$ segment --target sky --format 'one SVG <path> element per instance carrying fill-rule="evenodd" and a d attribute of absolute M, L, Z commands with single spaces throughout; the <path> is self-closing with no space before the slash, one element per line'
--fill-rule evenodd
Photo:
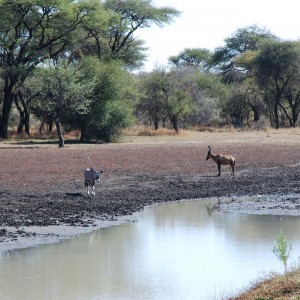
<path fill-rule="evenodd" d="M 143 69 L 145 71 L 150 71 L 156 66 L 163 65 L 167 65 L 169 56 L 173 55 L 177 55 L 186 48 L 206 48 L 211 50 L 224 45 L 224 39 L 230 36 L 239 28 L 247 27 L 254 24 L 262 28 L 266 28 L 272 33 L 283 39 L 292 40 L 300 40 L 300 0 L 287 0 L 283 1 L 269 0 L 251 0 L 247 1 L 243 0 L 154 0 L 153 4 L 159 7 L 170 6 L 180 11 L 181 15 L 174 20 L 170 25 L 166 25 L 162 28 L 154 25 L 150 28 L 142 29 L 137 33 L 138 37 L 146 42 L 145 46 L 149 48 L 147 52 L 147 60 Z"/>

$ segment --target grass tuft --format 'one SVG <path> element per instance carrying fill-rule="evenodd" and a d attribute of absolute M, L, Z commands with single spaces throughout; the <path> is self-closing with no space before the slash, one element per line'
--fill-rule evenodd
<path fill-rule="evenodd" d="M 161 128 L 157 130 L 154 130 L 154 129 L 142 126 L 137 126 L 129 128 L 123 130 L 122 133 L 123 135 L 128 136 L 170 136 L 185 135 L 187 131 L 183 130 L 181 130 L 178 132 L 174 131 L 176 130 L 165 128 Z"/>
<path fill-rule="evenodd" d="M 248 290 L 235 297 L 228 299 L 231 300 L 288 300 L 300 300 L 300 268 L 296 268 L 289 272 L 289 280 L 287 283 L 285 275 L 270 274 L 270 277 L 260 281 L 258 281 Z"/>

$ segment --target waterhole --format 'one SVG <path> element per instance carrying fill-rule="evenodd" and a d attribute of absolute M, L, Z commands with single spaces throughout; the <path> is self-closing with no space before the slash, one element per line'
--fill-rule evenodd
<path fill-rule="evenodd" d="M 0 257 L 0 299 L 28 299 L 32 300 L 61 299 L 83 300 L 90 299 L 152 299 L 219 299 L 247 287 L 252 280 L 266 276 L 270 271 L 283 272 L 283 267 L 272 252 L 277 235 L 281 229 L 292 248 L 290 263 L 295 262 L 300 252 L 299 234 L 300 230 L 300 217 L 262 216 L 233 213 L 210 209 L 213 205 L 212 200 L 195 200 L 158 205 L 144 210 L 139 216 L 137 221 L 99 230 L 91 234 L 85 234 L 64 242 L 2 253 Z"/>

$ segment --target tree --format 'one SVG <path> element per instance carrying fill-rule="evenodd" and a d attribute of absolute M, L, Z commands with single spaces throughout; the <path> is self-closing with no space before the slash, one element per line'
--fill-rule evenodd
<path fill-rule="evenodd" d="M 149 73 L 142 74 L 141 79 L 141 83 L 140 88 L 142 96 L 138 105 L 138 108 L 154 126 L 155 130 L 159 129 L 159 124 L 162 120 L 164 128 L 165 126 L 167 116 L 165 108 L 164 98 L 165 96 L 162 90 L 164 86 L 168 84 L 167 80 L 168 76 L 167 71 L 163 68 L 156 68 L 155 70 Z"/>
<path fill-rule="evenodd" d="M 107 36 L 108 40 L 108 46 L 112 54 L 115 58 L 120 59 L 125 62 L 125 64 L 133 66 L 132 63 L 132 58 L 134 53 L 141 53 L 141 50 L 145 50 L 140 40 L 136 38 L 134 34 L 138 29 L 150 27 L 153 24 L 160 26 L 170 23 L 179 13 L 176 9 L 169 7 L 157 7 L 154 5 L 152 0 L 106 0 L 104 3 L 105 7 L 115 13 L 109 21 Z M 135 60 L 135 62 L 139 62 L 141 60 Z M 132 49 L 136 49 L 133 53 Z M 142 55 L 140 58 L 144 58 Z"/>
<path fill-rule="evenodd" d="M 30 132 L 30 104 L 38 95 L 38 93 L 32 92 L 30 88 L 24 84 L 23 84 L 22 88 L 19 89 L 15 94 L 14 103 L 19 113 L 19 123 L 17 131 L 18 135 L 22 133 L 24 127 L 25 127 L 25 131 L 29 136 Z"/>
<path fill-rule="evenodd" d="M 37 1 L 36 0 L 20 1 L 6 0 L 0 2 L 0 66 L 4 83 L 3 89 L 2 112 L 0 115 L 0 137 L 7 138 L 9 116 L 14 99 L 19 88 L 25 80 L 33 71 L 37 65 L 49 59 L 57 57 L 57 55 L 67 50 L 69 45 L 74 42 L 75 36 L 71 34 L 81 25 L 83 19 L 88 17 L 87 11 L 92 8 L 94 3 L 87 1 L 54 0 L 50 2 L 41 0 Z"/>
<path fill-rule="evenodd" d="M 264 105 L 262 100 L 263 96 L 259 91 L 255 78 L 253 60 L 262 48 L 266 41 L 278 39 L 267 30 L 251 24 L 251 26 L 237 29 L 231 36 L 225 39 L 225 46 L 217 48 L 212 55 L 212 69 L 222 75 L 223 82 L 233 86 L 229 89 L 233 90 L 230 97 L 224 99 L 221 104 L 222 114 L 227 117 L 238 126 L 241 126 L 244 119 L 248 119 L 250 115 L 249 109 L 252 110 L 254 122 L 259 120 L 264 110 Z"/>
<path fill-rule="evenodd" d="M 190 113 L 193 108 L 192 103 L 192 98 L 189 92 L 189 81 L 186 81 L 185 73 L 179 72 L 181 71 L 175 69 L 170 72 L 169 83 L 165 85 L 162 89 L 164 96 L 164 100 L 167 114 L 174 130 L 178 133 L 180 124 L 184 121 L 185 117 Z"/>
<path fill-rule="evenodd" d="M 121 61 L 102 62 L 94 57 L 86 57 L 80 64 L 80 69 L 83 75 L 86 80 L 91 80 L 95 83 L 88 114 L 82 116 L 77 122 L 81 130 L 81 141 L 95 139 L 99 141 L 109 142 L 118 137 L 120 130 L 133 124 L 133 102 L 132 100 L 134 92 L 131 82 L 132 82 L 129 74 L 124 69 Z"/>
<path fill-rule="evenodd" d="M 193 67 L 197 69 L 203 70 L 203 71 L 208 69 L 211 63 L 211 59 L 212 55 L 210 51 L 208 49 L 198 48 L 187 48 L 178 54 L 179 55 L 169 57 L 168 61 L 178 67 Z"/>
<path fill-rule="evenodd" d="M 221 113 L 225 118 L 230 120 L 230 123 L 234 125 L 236 127 L 242 127 L 244 120 L 247 120 L 247 124 L 248 122 L 249 111 L 250 109 L 248 103 L 247 94 L 245 93 L 244 86 L 237 84 L 236 85 L 232 84 L 231 86 L 230 84 L 230 92 L 227 98 L 221 102 Z"/>
<path fill-rule="evenodd" d="M 284 112 L 289 121 L 289 123 L 291 127 L 295 127 L 297 124 L 299 118 L 300 110 L 300 97 L 299 80 L 300 78 L 297 78 L 296 80 L 292 82 L 290 86 L 288 86 L 284 93 L 283 97 L 288 106 L 288 110 L 281 104 L 280 103 L 280 107 Z"/>
<path fill-rule="evenodd" d="M 206 125 L 210 125 L 213 121 L 217 120 L 220 115 L 221 110 L 225 102 L 227 101 L 230 88 L 230 86 L 222 82 L 220 75 L 209 72 L 204 73 L 202 72 L 196 72 L 193 80 L 196 87 L 194 90 L 193 95 L 194 101 L 196 105 L 196 110 L 193 116 L 193 124 L 197 125 L 202 124 Z"/>
<path fill-rule="evenodd" d="M 279 129 L 279 108 L 282 107 L 282 102 L 284 95 L 288 93 L 294 82 L 299 80 L 300 72 L 300 42 L 280 41 L 272 41 L 265 44 L 254 60 L 255 74 L 258 84 L 263 90 L 265 94 L 265 98 L 272 103 L 273 107 L 274 119 L 276 129 Z"/>
<path fill-rule="evenodd" d="M 72 65 L 68 65 L 66 61 L 60 61 L 56 66 L 46 66 L 38 68 L 35 74 L 35 81 L 33 81 L 31 89 L 38 95 L 38 101 L 34 101 L 32 111 L 38 116 L 51 115 L 55 121 L 59 140 L 59 146 L 64 147 L 64 141 L 62 135 L 61 123 L 66 126 L 74 124 L 79 116 L 88 115 L 91 100 L 93 92 L 94 82 L 90 80 L 88 81 L 83 79 L 83 75 L 78 68 Z"/>
<path fill-rule="evenodd" d="M 231 82 L 233 80 L 237 80 L 240 76 L 244 77 L 247 68 L 241 66 L 237 64 L 237 58 L 242 54 L 246 52 L 256 51 L 260 49 L 266 40 L 276 40 L 276 37 L 267 30 L 259 27 L 255 25 L 253 25 L 244 28 L 240 28 L 229 37 L 225 39 L 225 46 L 217 48 L 215 50 L 212 57 L 212 64 L 224 75 L 227 82 Z"/>
<path fill-rule="evenodd" d="M 145 49 L 142 40 L 136 39 L 134 33 L 140 28 L 148 27 L 154 24 L 161 26 L 170 22 L 172 18 L 178 15 L 178 11 L 169 7 L 163 8 L 155 7 L 150 0 L 132 0 L 128 1 L 116 0 L 108 0 L 104 2 L 95 0 L 55 0 L 51 1 L 43 0 L 5 0 L 0 2 L 0 73 L 3 83 L 2 111 L 0 115 L 0 137 L 7 138 L 9 115 L 14 101 L 19 108 L 20 114 L 27 110 L 25 106 L 28 101 L 22 101 L 20 91 L 24 82 L 37 66 L 49 60 L 54 61 L 63 57 L 68 57 L 70 61 L 77 62 L 86 54 L 96 54 L 99 59 L 106 61 L 117 59 L 125 62 L 127 67 L 137 67 L 145 57 L 143 53 Z"/>
<path fill-rule="evenodd" d="M 284 266 L 284 270 L 286 278 L 287 282 L 288 281 L 287 264 L 288 258 L 289 260 L 291 249 L 292 251 L 292 246 L 288 244 L 284 235 L 281 230 L 280 231 L 276 239 L 276 242 L 273 248 L 273 254 L 282 262 Z"/>
<path fill-rule="evenodd" d="M 157 130 L 161 120 L 164 124 L 167 117 L 176 133 L 179 131 L 179 125 L 190 112 L 193 108 L 191 95 L 189 91 L 190 87 L 188 82 L 180 71 L 181 70 L 175 70 L 169 71 L 163 67 L 158 67 L 152 72 L 144 75 L 143 77 L 141 89 L 144 90 L 144 95 L 141 100 L 139 107 L 153 123 Z"/>

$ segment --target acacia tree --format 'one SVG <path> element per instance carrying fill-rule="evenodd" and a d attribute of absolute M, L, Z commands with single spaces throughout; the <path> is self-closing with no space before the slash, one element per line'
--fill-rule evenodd
<path fill-rule="evenodd" d="M 141 94 L 140 101 L 137 106 L 137 109 L 143 113 L 146 117 L 154 126 L 155 130 L 159 130 L 159 124 L 163 119 L 164 127 L 165 125 L 165 120 L 166 116 L 164 108 L 163 99 L 163 94 L 161 88 L 162 83 L 163 85 L 162 78 L 160 72 L 156 71 L 149 73 L 142 74 L 140 77 L 140 88 Z"/>
<path fill-rule="evenodd" d="M 195 78 L 195 83 L 199 96 L 196 100 L 197 113 L 196 124 L 203 124 L 207 125 L 218 118 L 221 115 L 228 117 L 227 112 L 225 112 L 228 101 L 231 88 L 229 85 L 223 83 L 220 75 L 209 72 L 197 72 Z"/>
<path fill-rule="evenodd" d="M 186 48 L 177 55 L 168 57 L 169 62 L 179 68 L 188 67 L 194 67 L 195 69 L 199 69 L 203 71 L 208 70 L 211 64 L 212 54 L 209 49 L 201 48 Z"/>
<path fill-rule="evenodd" d="M 155 6 L 152 0 L 105 0 L 104 3 L 105 7 L 115 13 L 113 17 L 109 21 L 109 29 L 107 33 L 108 42 L 108 46 L 113 56 L 121 60 L 130 65 L 130 62 L 134 53 L 131 49 L 141 50 L 145 50 L 140 40 L 136 38 L 135 33 L 138 29 L 150 27 L 154 24 L 160 26 L 170 23 L 179 13 L 176 9 L 169 7 L 159 7 Z M 141 51 L 135 51 L 137 55 Z"/>
<path fill-rule="evenodd" d="M 300 90 L 299 86 L 300 82 L 299 83 L 300 77 L 291 84 L 291 86 L 287 87 L 286 91 L 284 93 L 284 99 L 288 106 L 288 110 L 281 104 L 280 103 L 280 107 L 284 112 L 289 121 L 289 123 L 291 127 L 295 127 L 297 124 L 299 119 L 300 111 Z"/>
<path fill-rule="evenodd" d="M 135 38 L 133 34 L 140 28 L 147 27 L 153 24 L 163 25 L 170 22 L 178 13 L 174 8 L 159 8 L 153 5 L 151 1 L 143 0 L 118 1 L 114 0 L 101 1 L 93 0 L 55 0 L 51 1 L 43 0 L 0 0 L 0 64 L 1 76 L 3 80 L 2 111 L 0 115 L 0 137 L 7 138 L 9 116 L 14 99 L 18 101 L 20 111 L 26 111 L 26 107 L 21 107 L 27 103 L 21 100 L 21 96 L 19 92 L 26 78 L 31 75 L 36 66 L 49 59 L 55 60 L 60 56 L 68 55 L 71 60 L 78 61 L 83 54 L 92 53 L 105 60 L 120 59 L 130 66 L 135 66 L 144 59 L 142 41 Z"/>
<path fill-rule="evenodd" d="M 225 39 L 225 46 L 216 48 L 212 56 L 212 65 L 223 74 L 224 78 L 227 82 L 235 81 L 242 76 L 242 79 L 247 71 L 249 71 L 245 65 L 241 66 L 241 65 L 237 63 L 237 58 L 244 53 L 250 51 L 256 51 L 260 49 L 266 40 L 274 40 L 277 38 L 267 30 L 259 27 L 255 25 L 250 25 L 252 26 L 237 29 L 231 36 Z"/>
<path fill-rule="evenodd" d="M 163 121 L 165 125 L 166 118 L 168 118 L 174 130 L 178 133 L 180 122 L 192 111 L 193 107 L 191 94 L 189 93 L 190 89 L 189 84 L 178 70 L 169 71 L 163 67 L 159 67 L 152 72 L 144 75 L 144 77 L 141 83 L 141 89 L 144 90 L 144 94 L 138 107 L 149 117 L 154 124 L 156 130 L 158 129 L 159 121 Z"/>
<path fill-rule="evenodd" d="M 22 1 L 5 0 L 0 2 L 0 67 L 2 70 L 3 88 L 2 111 L 0 115 L 0 137 L 7 138 L 8 132 L 8 122 L 12 104 L 17 94 L 18 89 L 32 72 L 36 66 L 46 60 L 57 57 L 61 53 L 67 50 L 69 45 L 77 38 L 72 34 L 81 24 L 83 19 L 88 18 L 88 11 L 94 8 L 95 2 L 89 1 L 52 0 L 51 2 L 43 0 L 38 1 L 34 0 Z"/>
<path fill-rule="evenodd" d="M 79 68 L 85 79 L 94 82 L 93 93 L 88 113 L 82 116 L 76 120 L 77 126 L 80 126 L 81 134 L 80 141 L 95 139 L 99 141 L 109 142 L 118 137 L 120 130 L 133 124 L 133 100 L 134 88 L 132 87 L 130 75 L 124 70 L 122 62 L 118 61 L 102 62 L 94 57 L 86 57 L 80 64 Z"/>
<path fill-rule="evenodd" d="M 282 102 L 285 95 L 292 96 L 290 89 L 293 87 L 294 83 L 299 81 L 300 75 L 300 42 L 280 41 L 273 41 L 265 44 L 254 60 L 255 74 L 258 84 L 264 91 L 266 100 L 273 105 L 274 120 L 276 129 L 279 129 L 279 109 L 283 107 Z"/>
<path fill-rule="evenodd" d="M 241 108 L 245 104 L 252 110 L 253 120 L 257 122 L 260 118 L 263 111 L 262 95 L 259 94 L 254 74 L 253 60 L 266 42 L 278 39 L 267 30 L 254 25 L 251 26 L 237 29 L 231 36 L 225 39 L 225 46 L 217 48 L 214 52 L 212 58 L 212 64 L 217 71 L 222 74 L 223 82 L 229 84 L 233 84 L 233 90 L 235 90 L 231 98 L 234 103 L 230 103 L 230 98 L 226 100 L 226 105 L 222 107 L 228 112 L 238 112 L 233 108 L 236 106 Z M 237 102 L 241 99 L 241 105 Z M 240 112 L 245 111 L 243 108 Z"/>
<path fill-rule="evenodd" d="M 63 147 L 64 145 L 62 134 L 61 124 L 68 126 L 69 123 L 75 123 L 74 121 L 78 116 L 87 115 L 89 110 L 93 92 L 94 82 L 90 80 L 88 81 L 84 79 L 82 74 L 79 69 L 72 65 L 68 65 L 65 61 L 60 61 L 56 66 L 39 67 L 35 73 L 35 79 L 31 81 L 31 88 L 38 96 L 38 100 L 35 100 L 32 105 L 32 109 L 36 116 L 41 117 L 45 115 L 51 115 L 55 121 L 59 140 L 59 147 Z"/>

